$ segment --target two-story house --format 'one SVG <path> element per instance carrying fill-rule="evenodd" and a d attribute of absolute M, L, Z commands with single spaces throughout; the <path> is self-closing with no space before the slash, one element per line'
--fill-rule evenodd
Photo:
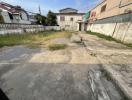
<path fill-rule="evenodd" d="M 81 26 L 78 22 L 78 21 L 82 21 L 83 20 L 83 16 L 86 14 L 82 13 L 78 13 L 78 10 L 71 8 L 67 8 L 59 10 L 59 13 L 55 14 L 57 15 L 57 20 L 58 24 L 62 29 L 67 30 L 81 30 Z"/>
<path fill-rule="evenodd" d="M 92 23 L 96 20 L 102 19 L 114 16 L 123 14 L 128 13 L 132 13 L 132 0 L 103 0 L 103 2 L 102 2 L 92 9 L 91 10 L 91 14 L 89 20 L 90 23 Z"/>

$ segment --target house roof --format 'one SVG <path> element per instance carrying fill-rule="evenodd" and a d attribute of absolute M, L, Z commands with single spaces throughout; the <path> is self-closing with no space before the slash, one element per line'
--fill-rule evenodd
<path fill-rule="evenodd" d="M 78 13 L 78 10 L 71 8 L 65 8 L 60 10 L 59 9 L 59 13 L 54 13 L 57 15 L 77 15 L 75 16 L 80 15 L 85 15 L 85 13 Z"/>
<path fill-rule="evenodd" d="M 21 11 L 27 12 L 19 6 L 15 6 L 8 4 L 4 2 L 0 2 L 0 8 L 1 8 L 11 13 L 14 13 L 15 14 L 20 12 Z"/>
<path fill-rule="evenodd" d="M 106 0 L 104 0 L 98 4 L 89 11 L 91 11 L 95 9 L 97 7 L 106 2 Z"/>
<path fill-rule="evenodd" d="M 78 11 L 77 9 L 71 8 L 65 8 L 58 11 L 69 10 L 67 9 Z"/>
<path fill-rule="evenodd" d="M 85 15 L 85 13 L 54 13 L 57 15 Z"/>

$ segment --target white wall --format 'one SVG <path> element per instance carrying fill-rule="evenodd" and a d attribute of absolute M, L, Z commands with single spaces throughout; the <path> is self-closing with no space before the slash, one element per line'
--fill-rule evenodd
<path fill-rule="evenodd" d="M 122 41 L 123 42 L 128 43 L 132 43 L 132 22 L 123 22 L 121 23 L 114 23 L 100 24 L 94 24 L 88 27 L 88 30 L 90 30 L 94 32 L 96 32 L 110 36 L 111 36 L 117 39 Z"/>
<path fill-rule="evenodd" d="M 128 43 L 132 43 L 132 13 L 128 14 L 124 14 L 111 17 L 95 21 L 92 25 L 88 25 L 88 30 L 90 30 L 94 32 L 96 32 L 110 36 L 111 36 L 117 39 L 122 41 L 123 42 Z"/>
<path fill-rule="evenodd" d="M 79 20 L 83 20 L 83 15 L 58 15 L 57 18 L 58 25 L 63 29 L 64 28 L 66 30 L 78 30 L 78 26 L 79 28 L 77 21 Z M 60 21 L 60 16 L 65 16 L 65 21 Z M 71 18 L 73 18 L 73 21 L 70 21 Z M 68 26 L 69 26 L 69 27 L 68 28 Z"/>
<path fill-rule="evenodd" d="M 27 24 L 31 24 L 31 23 L 28 18 L 27 14 L 23 11 L 20 12 L 22 16 L 22 20 L 19 14 L 15 15 L 13 15 L 13 20 L 11 20 L 9 16 L 7 11 L 2 9 L 1 8 L 2 12 L 1 13 L 3 17 L 5 23 L 16 23 Z M 17 19 L 18 19 L 18 20 L 17 21 Z"/>
<path fill-rule="evenodd" d="M 20 18 L 19 24 L 20 23 L 31 24 L 31 22 L 30 22 L 27 14 L 23 11 L 19 12 L 21 13 L 22 19 Z"/>
<path fill-rule="evenodd" d="M 4 11 L 6 12 L 1 12 L 2 15 L 5 23 L 11 23 L 11 21 L 9 17 L 8 12 Z"/>

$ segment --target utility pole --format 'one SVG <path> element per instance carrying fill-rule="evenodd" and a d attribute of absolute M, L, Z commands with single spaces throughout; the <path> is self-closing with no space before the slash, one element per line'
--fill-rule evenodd
<path fill-rule="evenodd" d="M 39 13 L 41 17 L 41 9 L 39 4 Z M 42 21 L 40 19 L 40 24 L 42 24 Z"/>
<path fill-rule="evenodd" d="M 41 16 L 41 9 L 39 4 L 39 13 Z"/>

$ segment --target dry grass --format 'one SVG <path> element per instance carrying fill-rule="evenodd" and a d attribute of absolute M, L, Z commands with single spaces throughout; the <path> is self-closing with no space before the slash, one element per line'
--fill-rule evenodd
<path fill-rule="evenodd" d="M 6 46 L 21 45 L 25 45 L 33 47 L 37 47 L 41 46 L 43 47 L 46 43 L 47 42 L 53 39 L 60 38 L 70 38 L 72 34 L 71 32 L 67 32 L 63 31 L 65 32 L 50 31 L 46 31 L 44 32 L 36 33 L 32 33 L 18 34 L 14 34 L 0 35 L 0 47 Z"/>
<path fill-rule="evenodd" d="M 57 44 L 53 43 L 48 45 L 48 49 L 53 51 L 56 50 L 64 49 L 68 46 L 65 44 Z"/>

